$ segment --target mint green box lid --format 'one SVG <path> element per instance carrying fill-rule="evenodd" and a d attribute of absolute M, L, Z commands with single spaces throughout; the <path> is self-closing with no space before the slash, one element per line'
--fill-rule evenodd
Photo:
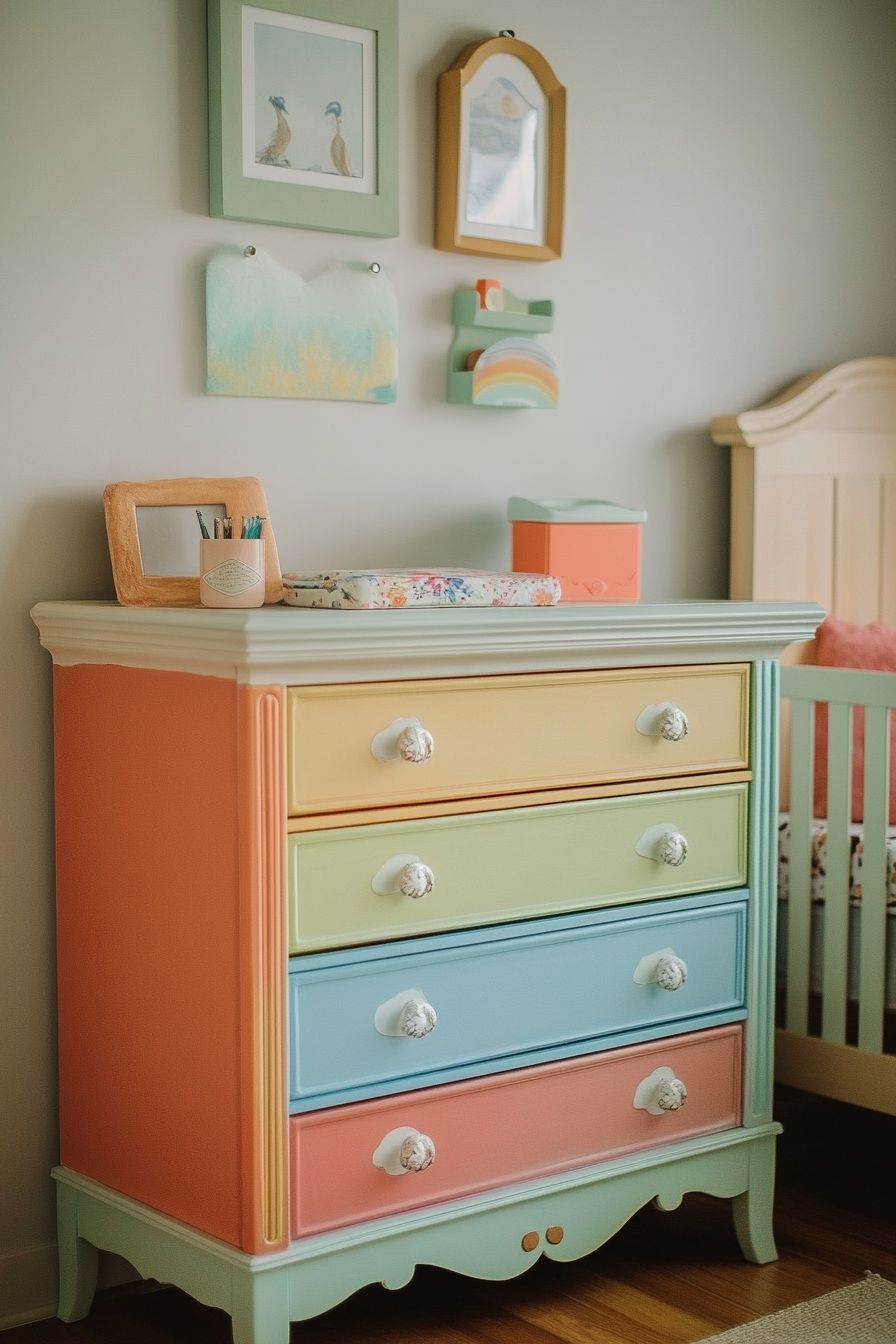
<path fill-rule="evenodd" d="M 550 523 L 644 523 L 648 517 L 646 511 L 633 509 L 602 499 L 560 499 L 534 500 L 522 497 L 511 497 L 508 501 L 508 521 L 534 521 Z"/>

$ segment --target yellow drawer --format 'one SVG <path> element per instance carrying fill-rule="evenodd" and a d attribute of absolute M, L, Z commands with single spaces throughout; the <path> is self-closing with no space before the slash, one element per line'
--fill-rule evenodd
<path fill-rule="evenodd" d="M 587 801 L 295 833 L 288 837 L 289 942 L 292 954 L 544 915 L 740 886 L 746 879 L 747 784 L 735 784 Z M 663 851 L 664 838 L 683 837 L 685 846 Z"/>
<path fill-rule="evenodd" d="M 747 767 L 748 665 L 710 665 L 669 669 L 620 669 L 592 672 L 293 688 L 288 691 L 288 809 L 292 816 L 619 781 L 664 778 Z M 662 734 L 664 705 L 685 711 L 688 732 L 674 740 Z M 666 717 L 666 733 L 681 733 L 681 723 L 671 711 Z M 420 761 L 401 756 L 424 753 L 431 738 L 431 755 Z"/>

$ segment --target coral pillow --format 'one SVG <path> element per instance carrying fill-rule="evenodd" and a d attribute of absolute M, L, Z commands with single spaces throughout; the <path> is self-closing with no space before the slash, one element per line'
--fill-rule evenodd
<path fill-rule="evenodd" d="M 818 630 L 816 646 L 816 664 L 820 666 L 896 672 L 896 629 L 882 624 L 859 626 L 828 616 Z M 827 798 L 828 713 L 826 704 L 816 706 L 815 742 L 814 812 L 819 818 L 827 815 Z M 861 821 L 863 816 L 864 762 L 864 709 L 858 708 L 853 711 L 852 739 L 852 821 Z M 889 823 L 896 826 L 896 711 L 891 714 L 890 737 Z"/>

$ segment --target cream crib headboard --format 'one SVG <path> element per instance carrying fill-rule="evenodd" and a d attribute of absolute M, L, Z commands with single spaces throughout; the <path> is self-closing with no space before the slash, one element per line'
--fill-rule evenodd
<path fill-rule="evenodd" d="M 740 599 L 816 601 L 830 614 L 860 624 L 878 620 L 896 626 L 896 357 L 856 359 L 804 377 L 767 404 L 734 416 L 715 417 L 709 428 L 715 442 L 731 447 L 730 597 Z M 793 661 L 811 661 L 811 644 L 794 651 Z"/>

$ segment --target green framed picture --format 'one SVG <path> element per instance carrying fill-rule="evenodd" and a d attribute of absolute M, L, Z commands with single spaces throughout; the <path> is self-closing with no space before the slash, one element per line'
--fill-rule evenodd
<path fill-rule="evenodd" d="M 397 169 L 397 0 L 267 0 L 259 5 L 236 0 L 208 0 L 210 214 L 215 217 L 386 237 L 398 234 Z"/>

